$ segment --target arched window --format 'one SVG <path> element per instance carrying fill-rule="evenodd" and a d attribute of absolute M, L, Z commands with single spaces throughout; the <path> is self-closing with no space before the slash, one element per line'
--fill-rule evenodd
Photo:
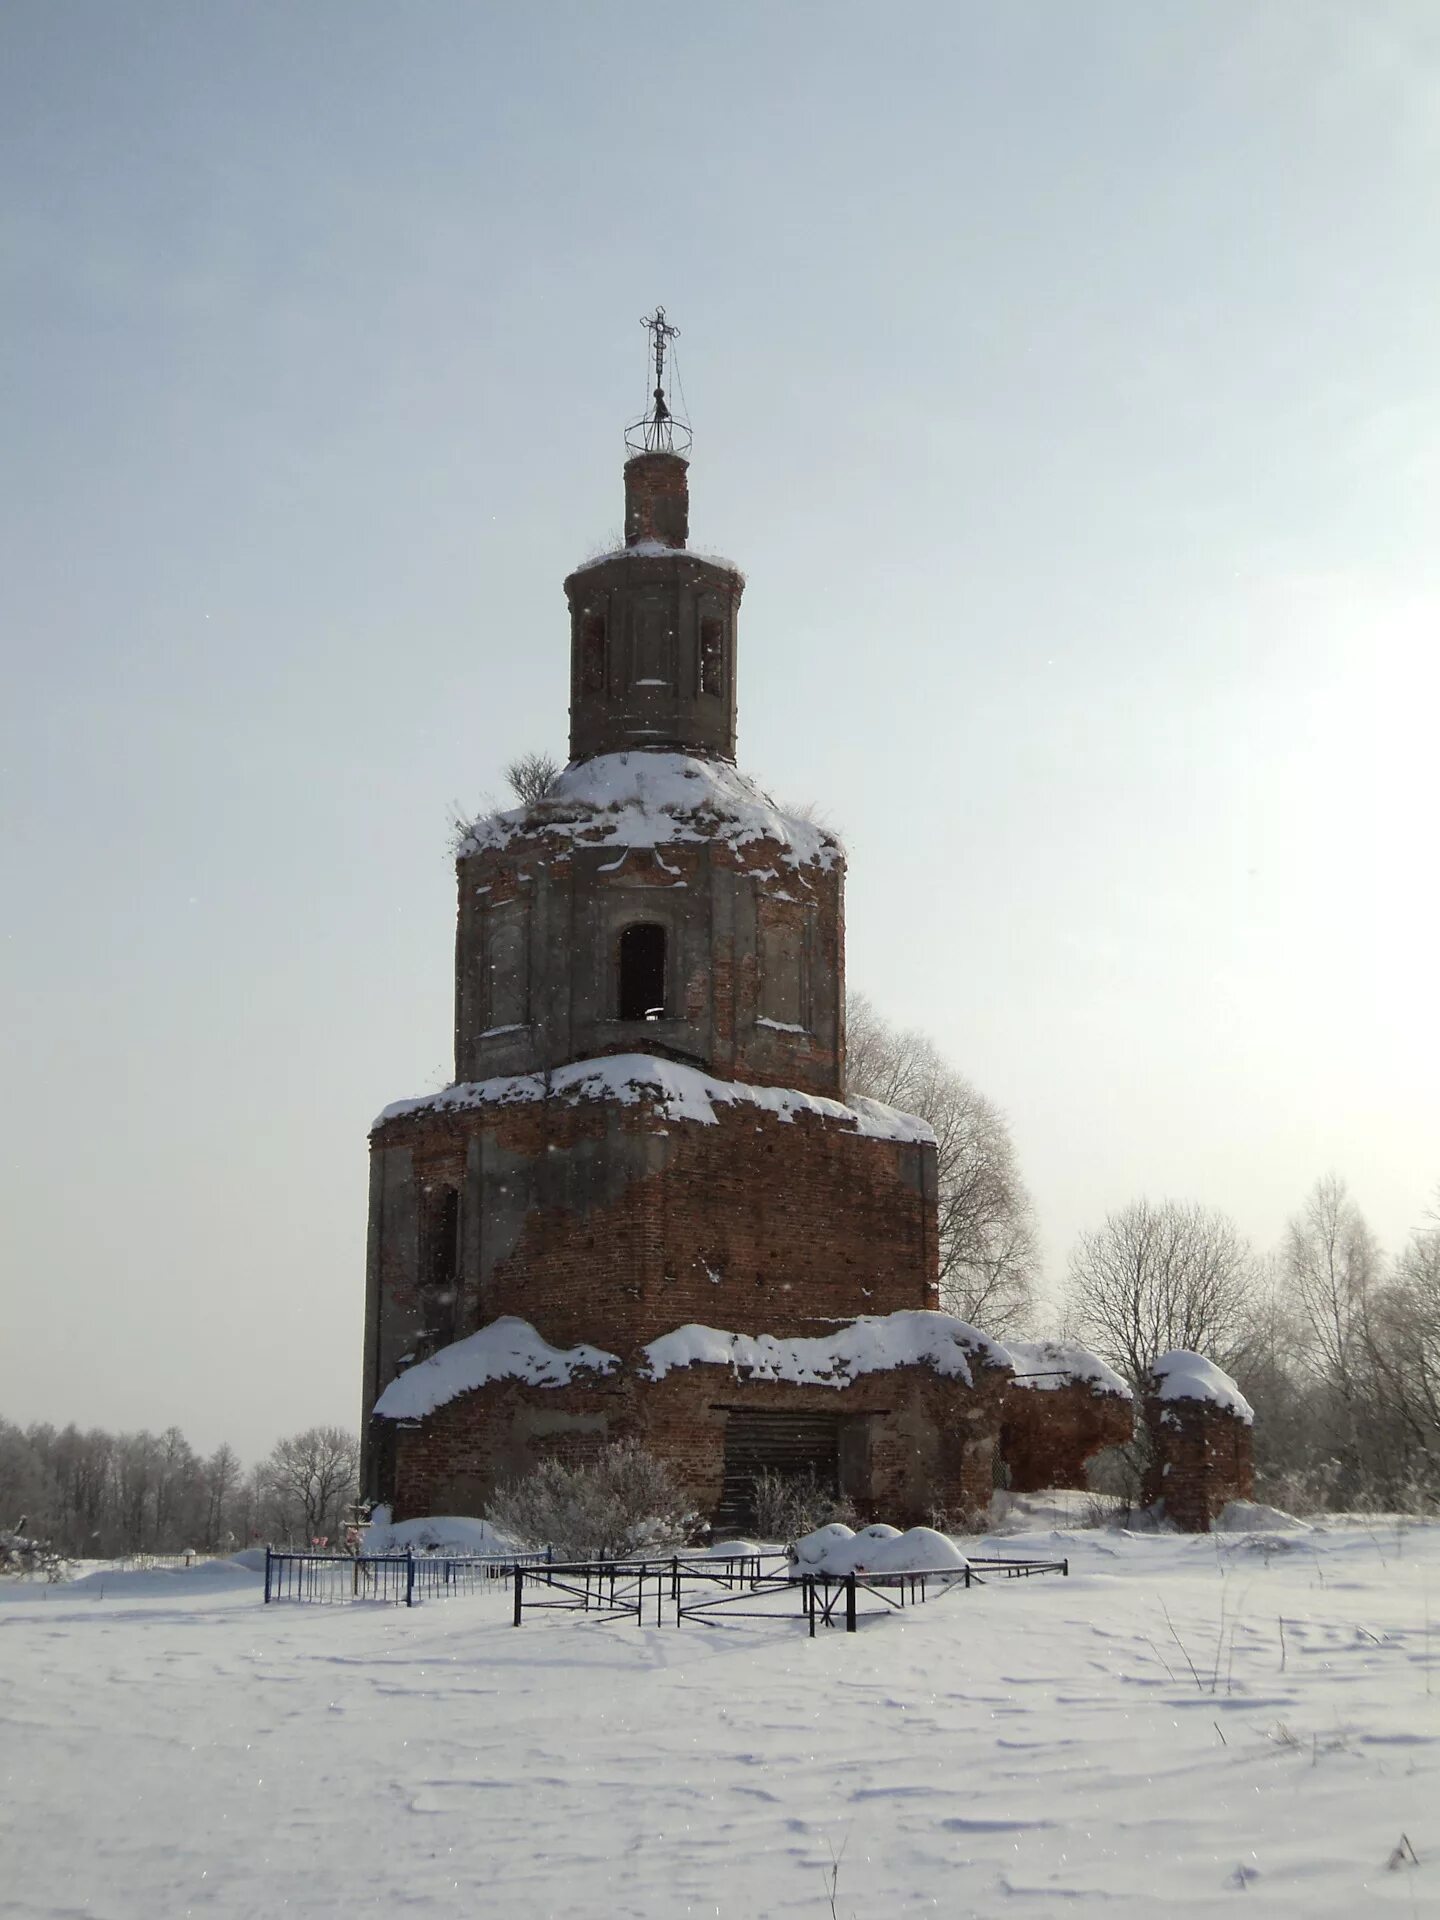
<path fill-rule="evenodd" d="M 657 923 L 636 923 L 625 928 L 620 935 L 618 959 L 618 1019 L 631 1021 L 662 1018 L 665 1013 L 666 953 L 666 930 Z"/>

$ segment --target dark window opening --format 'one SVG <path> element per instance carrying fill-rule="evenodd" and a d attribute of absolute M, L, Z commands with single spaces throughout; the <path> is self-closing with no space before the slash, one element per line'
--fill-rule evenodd
<path fill-rule="evenodd" d="M 589 694 L 602 693 L 605 689 L 607 673 L 607 649 L 606 622 L 603 614 L 587 613 L 582 617 L 580 639 L 581 673 L 581 691 Z"/>
<path fill-rule="evenodd" d="M 459 1260 L 459 1190 L 447 1187 L 427 1194 L 426 1229 L 424 1237 L 422 1283 L 435 1289 L 452 1289 L 456 1283 Z"/>
<path fill-rule="evenodd" d="M 619 943 L 619 975 L 618 1018 L 622 1020 L 651 1020 L 663 1018 L 665 1011 L 666 933 L 664 927 L 654 923 L 638 923 L 623 929 Z"/>
<path fill-rule="evenodd" d="M 416 1358 L 422 1358 L 455 1340 L 460 1288 L 460 1194 L 454 1187 L 429 1188 L 424 1193 L 419 1252 L 419 1270 L 424 1326 L 416 1341 Z"/>
<path fill-rule="evenodd" d="M 723 693 L 724 681 L 723 661 L 724 647 L 724 625 L 720 617 L 704 616 L 700 623 L 700 690 L 702 694 L 719 697 Z"/>

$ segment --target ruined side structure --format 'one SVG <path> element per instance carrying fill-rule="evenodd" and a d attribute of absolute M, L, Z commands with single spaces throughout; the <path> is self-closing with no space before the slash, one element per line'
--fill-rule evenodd
<path fill-rule="evenodd" d="M 1229 1375 L 1198 1353 L 1180 1348 L 1157 1358 L 1151 1369 L 1144 1400 L 1144 1417 L 1149 1436 L 1151 1457 L 1143 1493 L 1144 1501 L 1184 1532 L 1206 1532 L 1230 1501 L 1248 1501 L 1254 1496 L 1253 1410 Z"/>
<path fill-rule="evenodd" d="M 570 628 L 570 763 L 540 799 L 476 823 L 459 852 L 454 1084 L 436 1096 L 387 1108 L 373 1131 L 364 1397 L 367 1492 L 393 1501 L 395 1513 L 478 1512 L 493 1486 L 547 1456 L 582 1457 L 610 1438 L 634 1435 L 677 1463 L 705 1511 L 743 1523 L 756 1471 L 809 1469 L 892 1522 L 987 1501 L 1009 1360 L 1001 1346 L 938 1310 L 935 1148 L 925 1123 L 845 1093 L 843 851 L 829 831 L 783 812 L 735 766 L 739 570 L 688 548 L 688 462 L 672 445 L 661 381 L 656 407 L 625 470 L 625 546 L 577 569 L 564 581 Z"/>

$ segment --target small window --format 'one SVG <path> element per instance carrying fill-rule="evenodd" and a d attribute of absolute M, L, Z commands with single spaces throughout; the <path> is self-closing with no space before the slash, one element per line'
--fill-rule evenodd
<path fill-rule="evenodd" d="M 703 616 L 700 623 L 700 693 L 717 697 L 722 696 L 724 684 L 724 623 L 718 616 Z"/>
<path fill-rule="evenodd" d="M 425 1285 L 438 1290 L 453 1289 L 457 1281 L 459 1260 L 459 1192 L 454 1188 L 427 1191 L 422 1280 Z"/>
<path fill-rule="evenodd" d="M 582 616 L 580 638 L 580 675 L 582 692 L 589 694 L 604 693 L 607 676 L 607 641 L 605 616 L 600 613 L 587 613 Z"/>
<path fill-rule="evenodd" d="M 632 1021 L 662 1019 L 665 1013 L 666 933 L 664 927 L 654 923 L 638 923 L 623 929 L 619 943 L 618 1019 Z"/>

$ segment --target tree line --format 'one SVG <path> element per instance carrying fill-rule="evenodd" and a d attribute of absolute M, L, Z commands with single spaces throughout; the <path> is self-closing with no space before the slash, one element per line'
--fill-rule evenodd
<path fill-rule="evenodd" d="M 141 1553 L 229 1552 L 258 1541 L 299 1544 L 340 1538 L 358 1489 L 358 1446 L 354 1436 L 337 1427 L 314 1427 L 279 1441 L 262 1462 L 247 1470 L 232 1447 L 224 1443 L 206 1457 L 196 1452 L 178 1428 L 115 1434 L 99 1428 L 37 1424 L 24 1428 L 0 1417 L 0 1526 L 44 1540 L 65 1556 L 105 1558 Z"/>

